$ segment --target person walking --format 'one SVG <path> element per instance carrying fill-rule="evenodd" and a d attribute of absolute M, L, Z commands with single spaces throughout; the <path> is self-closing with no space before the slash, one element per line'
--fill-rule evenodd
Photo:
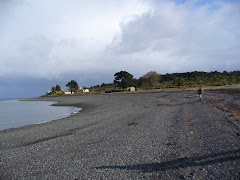
<path fill-rule="evenodd" d="M 198 91 L 199 97 L 201 101 L 202 99 L 203 89 L 200 87 Z"/>

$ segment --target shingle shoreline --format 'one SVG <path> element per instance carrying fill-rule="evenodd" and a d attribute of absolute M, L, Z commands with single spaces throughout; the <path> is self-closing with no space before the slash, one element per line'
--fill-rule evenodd
<path fill-rule="evenodd" d="M 206 92 L 204 101 L 199 101 L 196 92 L 190 91 L 186 92 L 167 92 L 136 94 L 117 94 L 40 98 L 31 100 L 45 100 L 59 102 L 55 105 L 72 105 L 84 108 L 79 114 L 58 120 L 36 125 L 32 125 L 0 132 L 0 179 L 163 179 L 202 178 L 233 179 L 239 177 L 239 162 L 240 152 L 238 144 L 240 139 L 233 134 L 239 130 L 239 126 L 228 112 L 222 111 L 208 103 L 222 103 L 226 108 L 237 107 L 239 99 L 232 99 L 229 95 Z"/>

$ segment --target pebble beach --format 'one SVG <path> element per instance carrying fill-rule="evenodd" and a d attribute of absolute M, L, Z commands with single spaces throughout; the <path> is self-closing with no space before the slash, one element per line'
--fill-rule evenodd
<path fill-rule="evenodd" d="M 80 112 L 69 117 L 45 123 L 0 131 L 0 179 L 125 179 L 240 179 L 240 136 L 236 133 L 240 132 L 239 114 L 240 110 L 240 100 L 239 95 L 222 92 L 205 91 L 202 102 L 195 91 L 184 91 L 166 92 L 162 91 L 153 93 L 133 93 L 74 96 L 44 97 L 29 99 L 35 101 L 55 101 L 57 106 L 74 106 L 83 108 Z"/>

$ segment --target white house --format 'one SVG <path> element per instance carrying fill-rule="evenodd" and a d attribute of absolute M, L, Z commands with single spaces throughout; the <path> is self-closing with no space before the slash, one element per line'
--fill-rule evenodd
<path fill-rule="evenodd" d="M 83 89 L 80 85 L 79 88 L 77 91 L 78 92 L 89 92 L 89 89 Z"/>
<path fill-rule="evenodd" d="M 129 87 L 128 86 L 127 91 L 134 92 L 135 91 L 135 87 Z"/>
<path fill-rule="evenodd" d="M 77 92 L 89 92 L 89 89 L 78 89 Z"/>

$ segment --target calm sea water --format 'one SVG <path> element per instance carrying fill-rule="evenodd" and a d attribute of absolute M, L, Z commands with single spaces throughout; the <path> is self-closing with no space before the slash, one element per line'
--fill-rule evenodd
<path fill-rule="evenodd" d="M 24 126 L 24 125 L 37 124 L 54 120 L 66 117 L 76 113 L 80 111 L 82 109 L 80 108 L 69 106 L 50 106 L 56 102 L 42 101 L 19 101 L 19 99 L 12 99 L 10 100 L 0 100 L 0 130 Z"/>

